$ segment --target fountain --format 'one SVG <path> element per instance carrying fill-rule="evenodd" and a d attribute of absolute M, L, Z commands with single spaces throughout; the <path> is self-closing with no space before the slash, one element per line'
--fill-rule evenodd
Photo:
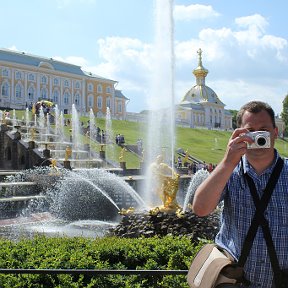
<path fill-rule="evenodd" d="M 40 199 L 31 199 L 27 208 L 21 211 L 19 223 L 26 233 L 41 232 L 65 233 L 73 236 L 76 229 L 83 236 L 87 235 L 91 236 L 91 230 L 104 231 L 103 225 L 107 227 L 114 227 L 122 219 L 119 225 L 114 230 L 113 235 L 124 235 L 128 237 L 163 235 L 168 233 L 175 234 L 176 228 L 178 235 L 190 234 L 197 238 L 198 234 L 193 232 L 194 227 L 202 222 L 194 215 L 187 213 L 187 202 L 183 213 L 180 205 L 182 201 L 177 193 L 179 189 L 179 176 L 174 169 L 175 130 L 174 107 L 174 75 L 173 26 L 173 1 L 157 0 L 156 5 L 156 17 L 155 66 L 149 103 L 151 103 L 150 110 L 148 138 L 145 147 L 145 159 L 146 179 L 148 179 L 138 193 L 120 177 L 109 172 L 102 168 L 84 169 L 80 167 L 71 171 L 66 169 L 56 169 L 56 162 L 52 162 L 52 166 L 23 171 L 21 175 L 22 181 L 37 183 L 36 187 L 41 187 Z M 74 104 L 72 104 L 72 144 L 64 149 L 65 157 L 64 161 L 75 164 L 80 158 L 81 151 L 87 156 L 81 163 L 91 157 L 91 152 L 85 151 L 81 145 L 81 137 L 78 114 Z M 45 116 L 41 108 L 39 114 L 39 121 L 40 134 L 45 134 Z M 90 111 L 90 146 L 94 137 L 93 129 L 95 120 L 93 111 Z M 63 135 L 61 115 L 57 111 L 56 116 L 56 131 Z M 106 134 L 111 137 L 111 118 L 107 107 L 106 124 Z M 214 235 L 217 230 L 217 221 L 214 219 L 209 233 Z M 9 182 L 18 182 L 20 175 L 10 176 Z M 165 84 L 159 92 L 159 83 Z M 18 223 L 10 222 L 10 228 Z M 124 149 L 121 161 L 124 162 Z M 163 103 L 168 103 L 167 107 L 163 107 Z M 85 227 L 89 227 L 84 233 Z M 113 142 L 112 138 L 107 140 Z"/>
<path fill-rule="evenodd" d="M 148 97 L 149 109 L 149 119 L 147 135 L 148 139 L 145 145 L 145 161 L 146 167 L 150 167 L 158 155 L 162 155 L 165 163 L 174 169 L 174 162 L 175 122 L 174 109 L 175 105 L 174 96 L 174 64 L 173 13 L 173 0 L 166 1 L 160 0 L 156 1 L 155 14 L 155 41 L 153 57 L 154 61 L 150 92 Z M 152 206 L 157 205 L 153 192 L 153 183 L 148 179 L 152 179 L 151 170 L 147 169 L 146 175 L 148 180 L 145 184 L 144 191 L 144 198 L 147 203 L 151 203 Z M 165 85 L 161 85 L 161 90 L 158 83 L 165 83 Z M 171 171 L 171 178 L 174 172 Z"/>

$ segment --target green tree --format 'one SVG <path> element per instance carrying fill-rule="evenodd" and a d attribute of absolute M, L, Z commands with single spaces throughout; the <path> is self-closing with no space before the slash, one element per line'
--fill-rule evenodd
<path fill-rule="evenodd" d="M 236 110 L 229 110 L 229 111 L 232 115 L 232 125 L 233 129 L 236 129 L 237 127 L 236 118 L 238 111 Z"/>
<path fill-rule="evenodd" d="M 288 126 L 288 94 L 287 94 L 284 99 L 282 103 L 283 103 L 283 110 L 281 114 L 281 118 L 282 118 L 285 124 L 285 129 L 284 129 L 286 133 Z"/>

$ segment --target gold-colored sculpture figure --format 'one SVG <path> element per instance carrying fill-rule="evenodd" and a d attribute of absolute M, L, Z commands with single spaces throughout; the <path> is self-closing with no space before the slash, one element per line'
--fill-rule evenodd
<path fill-rule="evenodd" d="M 135 212 L 135 208 L 134 207 L 130 207 L 127 209 L 123 208 L 118 212 L 120 215 L 124 215 L 133 214 Z"/>
<path fill-rule="evenodd" d="M 189 160 L 189 154 L 187 149 L 185 152 L 184 163 L 187 163 Z"/>
<path fill-rule="evenodd" d="M 65 150 L 65 161 L 68 161 L 69 157 L 70 158 L 72 154 L 72 150 L 70 146 L 67 146 Z"/>
<path fill-rule="evenodd" d="M 61 174 L 59 172 L 59 168 L 57 166 L 57 161 L 56 159 L 52 159 L 50 160 L 51 164 L 49 166 L 51 167 L 51 171 L 50 171 L 49 175 L 57 175 Z"/>
<path fill-rule="evenodd" d="M 169 212 L 174 212 L 181 207 L 177 203 L 176 198 L 179 186 L 179 179 L 180 175 L 174 171 L 174 169 L 165 163 L 163 163 L 163 157 L 160 155 L 158 155 L 155 162 L 150 165 L 153 179 L 152 187 L 153 186 L 158 196 L 162 200 L 163 206 L 157 207 L 157 210 Z"/>
<path fill-rule="evenodd" d="M 125 162 L 125 152 L 127 151 L 125 147 L 121 150 L 119 157 L 119 162 Z"/>
<path fill-rule="evenodd" d="M 35 139 L 35 128 L 31 128 L 30 130 L 31 136 L 31 140 L 34 141 Z"/>

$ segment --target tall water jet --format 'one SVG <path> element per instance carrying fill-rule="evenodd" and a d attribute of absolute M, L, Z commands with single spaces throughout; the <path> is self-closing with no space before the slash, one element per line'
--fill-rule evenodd
<path fill-rule="evenodd" d="M 165 162 L 172 167 L 174 166 L 174 153 L 175 131 L 175 113 L 174 108 L 175 104 L 174 95 L 174 50 L 173 11 L 173 0 L 157 0 L 155 3 L 155 39 L 153 55 L 153 70 L 151 82 L 151 91 L 148 98 L 149 111 L 148 138 L 145 147 L 145 159 L 146 167 L 153 163 L 158 155 L 162 155 Z M 156 197 L 151 193 L 153 184 L 150 180 L 152 175 L 148 174 L 152 172 L 147 168 L 147 181 L 143 196 L 147 202 L 154 206 Z"/>
<path fill-rule="evenodd" d="M 97 132 L 96 129 L 95 116 L 93 111 L 91 107 L 90 109 L 89 116 L 89 128 L 88 133 L 89 131 L 89 135 L 90 141 L 89 139 L 90 145 L 90 159 L 92 155 L 91 156 L 92 146 L 93 144 L 96 139 Z"/>
<path fill-rule="evenodd" d="M 113 162 L 115 158 L 115 157 L 113 141 L 114 140 L 113 138 L 112 121 L 111 116 L 110 109 L 108 106 L 106 109 L 106 115 L 105 130 L 105 134 L 106 152 L 106 158 L 108 159 L 112 159 Z"/>
<path fill-rule="evenodd" d="M 13 109 L 13 110 L 12 119 L 12 124 L 14 128 L 17 124 L 16 113 L 15 109 Z"/>
<path fill-rule="evenodd" d="M 76 151 L 79 151 L 81 147 L 81 138 L 80 123 L 78 113 L 74 103 L 73 105 L 72 103 L 72 151 L 75 152 L 72 157 L 74 159 L 78 157 L 78 152 Z"/>
<path fill-rule="evenodd" d="M 39 110 L 38 125 L 39 125 L 41 138 L 40 140 L 42 141 L 46 140 L 44 139 L 45 133 L 44 134 L 45 125 L 45 117 L 42 105 Z"/>

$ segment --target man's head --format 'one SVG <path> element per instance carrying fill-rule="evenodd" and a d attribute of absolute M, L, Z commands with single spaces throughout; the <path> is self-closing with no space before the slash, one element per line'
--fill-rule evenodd
<path fill-rule="evenodd" d="M 263 150 L 261 151 L 255 151 L 253 148 L 253 151 L 247 151 L 248 154 L 262 153 L 266 153 L 268 149 L 272 152 L 274 148 L 274 142 L 278 135 L 278 129 L 275 123 L 275 115 L 273 109 L 266 103 L 259 101 L 252 101 L 242 106 L 237 115 L 237 124 L 238 128 L 245 128 L 250 132 L 261 131 L 265 131 L 270 133 L 271 144 L 270 148 L 263 149 L 255 149 L 258 150 Z"/>
<path fill-rule="evenodd" d="M 242 124 L 243 116 L 246 111 L 252 113 L 258 113 L 262 111 L 266 111 L 270 117 L 274 128 L 276 127 L 275 120 L 275 114 L 271 106 L 264 102 L 258 101 L 251 101 L 241 107 L 237 114 L 236 120 L 237 126 L 238 128 L 242 127 Z"/>

